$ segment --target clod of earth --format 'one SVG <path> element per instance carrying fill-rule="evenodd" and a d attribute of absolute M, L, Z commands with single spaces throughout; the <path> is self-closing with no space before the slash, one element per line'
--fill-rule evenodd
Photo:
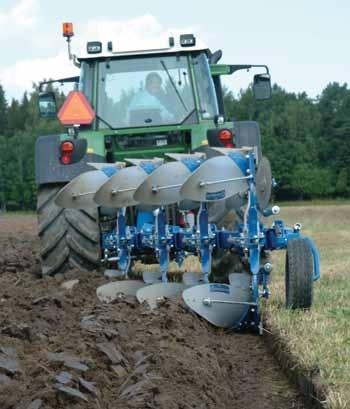
<path fill-rule="evenodd" d="M 143 379 L 138 382 L 127 387 L 121 391 L 120 396 L 121 398 L 126 399 L 130 399 L 135 396 L 138 395 L 146 393 L 150 390 L 154 388 L 156 386 L 148 379 Z"/>
<path fill-rule="evenodd" d="M 72 375 L 69 373 L 65 371 L 61 371 L 56 377 L 56 381 L 61 384 L 65 384 L 63 385 L 70 383 L 72 380 Z"/>
<path fill-rule="evenodd" d="M 9 385 L 14 381 L 11 378 L 4 374 L 1 374 L 0 372 L 0 386 L 3 385 Z"/>
<path fill-rule="evenodd" d="M 89 369 L 88 366 L 80 362 L 78 358 L 64 353 L 55 353 L 49 352 L 48 351 L 47 356 L 50 361 L 63 362 L 64 365 L 68 367 L 82 371 L 86 371 Z"/>
<path fill-rule="evenodd" d="M 98 399 L 101 395 L 101 394 L 99 390 L 95 385 L 94 383 L 87 381 L 80 377 L 79 378 L 79 382 L 82 387 L 87 391 L 91 393 L 97 397 Z"/>
<path fill-rule="evenodd" d="M 0 333 L 1 333 L 10 337 L 15 338 L 26 340 L 30 340 L 31 338 L 31 332 L 30 327 L 28 324 L 22 323 L 12 323 L 8 325 L 1 328 L 0 329 Z"/>
<path fill-rule="evenodd" d="M 42 405 L 42 403 L 43 403 L 41 399 L 36 399 L 32 402 L 31 402 L 27 409 L 40 409 Z"/>
<path fill-rule="evenodd" d="M 106 355 L 113 365 L 114 364 L 126 363 L 126 360 L 122 354 L 116 349 L 115 345 L 111 342 L 104 342 L 106 343 L 101 343 L 97 344 L 97 348 Z"/>
<path fill-rule="evenodd" d="M 17 372 L 20 372 L 20 367 L 16 350 L 13 348 L 7 347 L 1 347 L 0 350 L 1 351 L 0 356 L 0 368 L 4 369 L 7 373 L 13 374 Z"/>
<path fill-rule="evenodd" d="M 80 325 L 82 329 L 92 333 L 96 333 L 101 332 L 103 331 L 103 327 L 97 320 L 95 316 L 96 315 L 90 315 L 82 318 Z"/>
<path fill-rule="evenodd" d="M 123 366 L 119 365 L 112 365 L 111 368 L 115 374 L 116 374 L 118 378 L 122 378 L 126 376 L 127 374 L 127 372 Z"/>
<path fill-rule="evenodd" d="M 61 286 L 61 288 L 68 291 L 72 290 L 75 286 L 79 284 L 79 280 L 77 279 L 73 279 L 75 280 L 70 280 L 62 283 Z"/>
<path fill-rule="evenodd" d="M 134 353 L 135 365 L 136 367 L 140 365 L 152 357 L 152 354 L 145 355 L 143 351 L 137 351 Z"/>
<path fill-rule="evenodd" d="M 56 384 L 55 387 L 60 391 L 68 395 L 69 396 L 81 399 L 87 402 L 88 402 L 88 400 L 86 396 L 78 390 L 67 386 L 64 386 L 60 384 Z"/>
<path fill-rule="evenodd" d="M 32 305 L 43 305 L 50 301 L 50 298 L 52 297 L 45 295 L 47 296 L 43 296 L 36 298 L 32 301 Z"/>

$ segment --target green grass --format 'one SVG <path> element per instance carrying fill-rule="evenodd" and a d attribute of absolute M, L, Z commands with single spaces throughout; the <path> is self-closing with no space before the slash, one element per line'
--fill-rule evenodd
<path fill-rule="evenodd" d="M 315 199 L 304 201 L 299 200 L 291 201 L 275 201 L 274 205 L 275 204 L 276 204 L 282 207 L 297 207 L 320 206 L 341 205 L 350 205 L 350 198 L 337 198 L 335 199 Z"/>
<path fill-rule="evenodd" d="M 284 253 L 276 252 L 273 257 L 275 267 L 272 280 L 270 301 L 266 306 L 269 324 L 272 329 L 280 333 L 289 351 L 298 361 L 301 366 L 308 369 L 319 371 L 321 382 L 328 388 L 327 401 L 328 408 L 341 409 L 350 408 L 350 244 L 350 205 L 327 205 L 323 205 L 288 207 L 281 211 L 280 217 L 288 224 L 292 225 L 296 222 L 300 222 L 304 225 L 303 232 L 313 238 L 320 252 L 321 266 L 321 280 L 315 284 L 313 308 L 309 312 L 285 310 L 284 305 Z"/>
<path fill-rule="evenodd" d="M 11 217 L 19 215 L 25 215 L 23 216 L 32 215 L 36 215 L 36 212 L 34 211 L 27 210 L 23 210 L 19 211 L 13 211 L 1 212 L 0 210 L 0 217 Z"/>

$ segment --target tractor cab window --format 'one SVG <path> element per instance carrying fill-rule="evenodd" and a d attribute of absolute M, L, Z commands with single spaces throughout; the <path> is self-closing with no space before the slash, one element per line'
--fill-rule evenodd
<path fill-rule="evenodd" d="M 202 53 L 193 59 L 193 63 L 195 74 L 197 88 L 199 96 L 200 110 L 201 115 L 203 119 L 213 119 L 218 113 L 218 105 L 213 80 L 210 71 L 210 69 L 207 57 L 204 53 Z"/>
<path fill-rule="evenodd" d="M 83 92 L 91 104 L 92 102 L 93 79 L 94 67 L 94 63 L 89 61 L 83 61 L 81 64 L 81 68 L 79 84 L 79 90 Z"/>
<path fill-rule="evenodd" d="M 100 62 L 99 73 L 98 104 L 97 110 L 100 118 L 101 127 L 111 126 L 113 128 L 142 127 L 184 123 L 190 116 L 195 108 L 187 56 L 158 56 L 118 59 Z"/>

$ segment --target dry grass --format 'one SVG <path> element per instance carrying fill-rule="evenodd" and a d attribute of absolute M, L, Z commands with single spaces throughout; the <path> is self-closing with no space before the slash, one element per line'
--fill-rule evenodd
<path fill-rule="evenodd" d="M 328 407 L 334 409 L 341 409 L 350 408 L 350 244 L 350 205 L 346 205 L 309 206 L 287 207 L 281 211 L 281 217 L 287 224 L 292 225 L 296 222 L 300 222 L 304 225 L 303 233 L 311 236 L 319 248 L 321 261 L 321 281 L 315 283 L 314 302 L 313 307 L 310 312 L 294 311 L 289 311 L 284 308 L 284 253 L 277 252 L 273 255 L 275 267 L 271 287 L 271 299 L 266 305 L 268 316 L 269 325 L 281 334 L 291 354 L 296 357 L 300 365 L 320 374 L 319 379 L 329 391 L 327 398 Z"/>

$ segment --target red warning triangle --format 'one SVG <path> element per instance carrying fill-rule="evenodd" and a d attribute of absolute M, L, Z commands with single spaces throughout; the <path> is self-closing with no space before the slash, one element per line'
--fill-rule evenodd
<path fill-rule="evenodd" d="M 94 112 L 84 94 L 80 91 L 71 91 L 68 95 L 64 103 L 60 109 L 57 115 L 60 122 L 64 125 L 87 125 L 91 124 L 95 117 L 95 112 Z"/>

